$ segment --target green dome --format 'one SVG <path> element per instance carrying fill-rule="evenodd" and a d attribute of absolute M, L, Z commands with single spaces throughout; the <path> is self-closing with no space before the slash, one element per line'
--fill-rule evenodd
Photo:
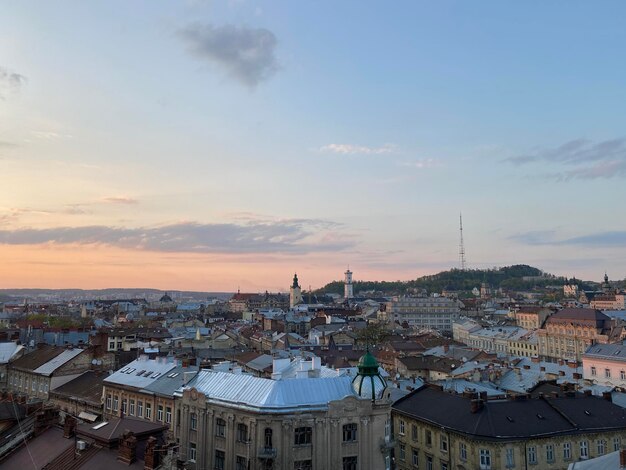
<path fill-rule="evenodd" d="M 368 349 L 365 354 L 361 357 L 357 366 L 359 372 L 352 381 L 352 387 L 355 393 L 362 398 L 367 398 L 373 400 L 382 398 L 386 386 L 386 382 L 379 372 L 379 364 L 375 358 Z"/>
<path fill-rule="evenodd" d="M 376 359 L 368 349 L 365 354 L 361 357 L 357 366 L 360 374 L 365 375 L 374 375 L 378 374 L 379 365 Z"/>

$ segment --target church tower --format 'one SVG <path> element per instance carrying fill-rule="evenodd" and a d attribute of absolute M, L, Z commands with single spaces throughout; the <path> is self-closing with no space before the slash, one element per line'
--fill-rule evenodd
<path fill-rule="evenodd" d="M 302 303 L 302 296 L 301 287 L 299 286 L 297 274 L 294 274 L 293 281 L 292 285 L 290 289 L 290 309 L 299 304 Z"/>
<path fill-rule="evenodd" d="M 349 269 L 345 272 L 344 287 L 344 298 L 346 301 L 353 298 L 354 297 L 353 292 L 352 274 L 354 274 Z"/>

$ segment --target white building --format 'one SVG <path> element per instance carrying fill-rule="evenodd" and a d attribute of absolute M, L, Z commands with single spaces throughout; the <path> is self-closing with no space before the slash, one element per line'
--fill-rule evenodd
<path fill-rule="evenodd" d="M 387 304 L 387 318 L 401 324 L 405 322 L 411 327 L 432 329 L 442 331 L 452 331 L 452 326 L 454 322 L 458 320 L 460 313 L 460 305 L 458 301 L 443 297 L 432 297 L 400 297 L 396 298 Z"/>

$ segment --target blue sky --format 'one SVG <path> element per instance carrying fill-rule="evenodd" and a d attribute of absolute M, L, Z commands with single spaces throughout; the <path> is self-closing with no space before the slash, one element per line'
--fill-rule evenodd
<path fill-rule="evenodd" d="M 103 286 L 118 283 L 169 288 L 233 289 L 238 285 L 251 290 L 287 288 L 293 270 L 314 287 L 336 278 L 350 263 L 357 279 L 407 279 L 457 265 L 459 211 L 464 213 L 466 251 L 470 268 L 526 262 L 557 274 L 599 279 L 607 269 L 611 278 L 624 279 L 626 230 L 620 212 L 626 174 L 624 6 L 623 2 L 317 2 L 191 1 L 181 2 L 6 2 L 0 16 L 0 162 L 4 176 L 0 191 L 0 254 L 8 260 L 0 275 L 5 285 Z M 40 273 L 33 281 L 32 266 Z"/>

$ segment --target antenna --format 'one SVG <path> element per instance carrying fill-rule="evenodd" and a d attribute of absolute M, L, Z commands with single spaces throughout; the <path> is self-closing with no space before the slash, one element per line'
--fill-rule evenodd
<path fill-rule="evenodd" d="M 464 271 L 466 270 L 466 266 L 465 251 L 463 237 L 462 212 L 461 214 L 460 212 L 460 230 L 459 253 L 459 258 L 460 268 L 463 272 Z"/>

